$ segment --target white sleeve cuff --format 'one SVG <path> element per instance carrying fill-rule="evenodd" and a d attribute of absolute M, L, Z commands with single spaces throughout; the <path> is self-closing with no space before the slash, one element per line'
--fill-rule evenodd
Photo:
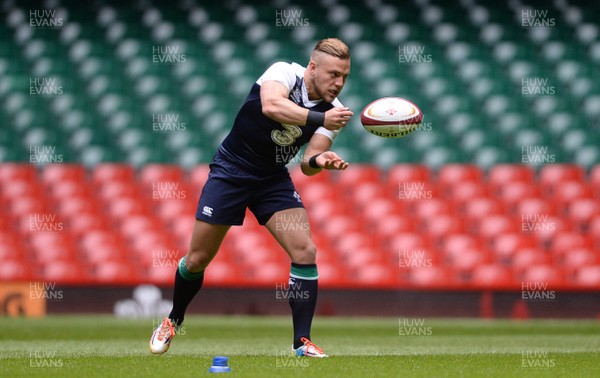
<path fill-rule="evenodd" d="M 327 137 L 333 142 L 336 137 L 339 133 L 339 130 L 333 131 L 329 130 L 322 126 L 315 131 L 315 133 L 321 134 Z"/>

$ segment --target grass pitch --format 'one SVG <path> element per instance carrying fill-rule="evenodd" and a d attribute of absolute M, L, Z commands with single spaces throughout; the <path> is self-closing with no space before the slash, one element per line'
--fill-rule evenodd
<path fill-rule="evenodd" d="M 18 319 L 0 318 L 0 376 L 73 377 L 188 377 L 212 376 L 208 371 L 213 357 L 219 355 L 229 356 L 232 372 L 224 375 L 240 377 L 488 377 L 600 377 L 600 321 L 529 321 L 525 322 L 472 320 L 445 320 L 402 318 L 316 318 L 313 327 L 313 340 L 331 356 L 327 359 L 298 358 L 290 356 L 291 336 L 291 321 L 290 317 L 189 316 L 167 353 L 159 356 L 151 355 L 148 348 L 148 340 L 158 319 L 125 320 L 107 316 L 50 316 L 43 319 Z"/>

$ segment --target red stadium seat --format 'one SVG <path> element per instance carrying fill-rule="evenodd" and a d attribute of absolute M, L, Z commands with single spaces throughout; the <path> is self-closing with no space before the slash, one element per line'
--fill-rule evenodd
<path fill-rule="evenodd" d="M 454 255 L 459 254 L 463 250 L 468 248 L 477 247 L 478 243 L 475 238 L 468 234 L 460 233 L 456 233 L 450 235 L 444 239 L 440 248 L 443 253 L 447 255 Z"/>
<path fill-rule="evenodd" d="M 529 166 L 518 164 L 502 164 L 491 167 L 488 176 L 488 182 L 490 189 L 493 194 L 499 193 L 506 184 L 516 182 L 533 183 L 535 178 L 535 171 Z"/>
<path fill-rule="evenodd" d="M 532 215 L 537 215 L 534 218 L 542 219 L 539 217 L 548 216 L 555 213 L 554 209 L 549 202 L 543 199 L 535 197 L 531 197 L 527 198 L 524 198 L 517 202 L 516 205 L 515 212 L 518 217 L 523 217 L 523 216 L 531 218 Z"/>
<path fill-rule="evenodd" d="M 74 261 L 50 261 L 42 266 L 42 275 L 40 278 L 48 282 L 54 282 L 58 284 L 82 284 L 91 282 L 88 270 L 81 264 Z"/>
<path fill-rule="evenodd" d="M 572 200 L 567 210 L 568 218 L 575 227 L 575 229 L 586 233 L 590 223 L 593 218 L 600 215 L 600 200 L 583 198 L 583 199 Z"/>
<path fill-rule="evenodd" d="M 374 220 L 371 228 L 374 232 L 377 238 L 388 238 L 403 232 L 413 232 L 415 228 L 414 222 L 408 218 L 397 214 L 388 214 L 388 215 L 380 217 Z"/>
<path fill-rule="evenodd" d="M 391 261 L 384 261 L 386 260 L 380 252 L 368 246 L 361 246 L 351 250 L 340 251 L 340 256 L 339 260 L 348 270 L 359 270 L 367 266 L 378 264 L 385 264 L 395 266 Z"/>
<path fill-rule="evenodd" d="M 575 275 L 575 282 L 578 286 L 586 288 L 592 288 L 596 289 L 596 290 L 600 288 L 600 265 L 593 265 L 589 266 L 585 266 L 578 269 Z"/>
<path fill-rule="evenodd" d="M 355 281 L 355 283 L 361 287 L 378 288 L 392 288 L 396 286 L 398 281 L 398 272 L 394 268 L 382 263 L 371 263 L 373 264 L 364 265 L 358 269 L 355 269 L 351 274 Z"/>
<path fill-rule="evenodd" d="M 22 197 L 13 199 L 10 204 L 10 213 L 21 221 L 25 222 L 24 226 L 28 225 L 31 218 L 39 214 L 41 215 L 48 214 L 50 217 L 49 205 L 48 201 L 42 196 L 38 197 Z M 25 226 L 24 230 L 28 230 L 30 228 Z"/>
<path fill-rule="evenodd" d="M 79 182 L 85 182 L 87 179 L 87 173 L 84 166 L 77 164 L 51 164 L 46 166 L 45 166 L 42 172 L 42 181 L 47 184 L 54 184 L 58 182 L 63 181 L 69 180 Z"/>
<path fill-rule="evenodd" d="M 519 280 L 525 285 L 524 290 L 555 290 L 565 284 L 563 272 L 558 268 L 549 264 L 534 264 L 536 265 L 531 265 L 522 270 L 518 275 Z"/>
<path fill-rule="evenodd" d="M 7 281 L 13 281 L 28 280 L 32 278 L 31 264 L 27 262 L 22 259 L 14 258 L 3 258 L 0 267 L 0 282 Z"/>
<path fill-rule="evenodd" d="M 487 263 L 474 267 L 470 280 L 470 284 L 473 286 L 483 288 L 507 288 L 513 285 L 512 275 L 509 269 L 495 264 Z"/>
<path fill-rule="evenodd" d="M 127 263 L 114 261 L 110 261 L 97 264 L 94 267 L 91 271 L 91 278 L 95 284 L 133 284 L 138 282 L 138 270 L 133 266 Z"/>
<path fill-rule="evenodd" d="M 454 233 L 459 233 L 464 231 L 463 224 L 460 219 L 452 215 L 446 214 L 438 214 L 430 219 L 422 220 L 421 226 L 425 233 L 433 239 L 431 240 L 437 244 L 443 242 L 443 239 Z"/>
<path fill-rule="evenodd" d="M 554 253 L 570 250 L 574 248 L 592 248 L 591 241 L 579 232 L 571 231 L 565 231 L 563 232 L 556 233 L 550 242 L 550 250 Z"/>
<path fill-rule="evenodd" d="M 329 217 L 336 215 L 346 214 L 348 211 L 347 205 L 339 201 L 334 200 L 330 199 L 326 199 L 319 202 L 309 204 L 305 203 L 310 220 L 313 228 L 318 227 L 325 222 L 326 222 Z M 254 217 L 252 215 L 248 218 Z"/>
<path fill-rule="evenodd" d="M 468 181 L 483 182 L 483 172 L 479 166 L 466 164 L 448 164 L 442 166 L 439 170 L 437 177 L 437 183 L 442 193 L 446 190 L 453 187 L 456 184 L 463 183 Z"/>
<path fill-rule="evenodd" d="M 419 249 L 429 249 L 429 240 L 420 232 L 414 232 L 412 233 L 402 233 L 394 236 L 388 240 L 384 240 L 380 248 L 387 251 L 392 251 L 393 253 L 397 253 L 400 251 L 409 251 Z"/>
<path fill-rule="evenodd" d="M 585 182 L 582 182 L 570 180 L 562 183 L 555 188 L 554 193 L 553 200 L 557 207 L 558 213 L 566 216 L 568 207 L 573 200 L 587 198 L 593 198 L 593 193 L 590 187 L 587 186 Z"/>
<path fill-rule="evenodd" d="M 535 240 L 528 236 L 520 232 L 513 232 L 511 233 L 504 233 L 499 235 L 493 240 L 493 244 L 491 245 L 491 249 L 498 263 L 504 266 L 511 264 L 516 253 L 523 248 L 530 248 L 535 247 Z"/>
<path fill-rule="evenodd" d="M 354 231 L 358 231 L 360 230 L 357 224 L 352 217 L 343 215 L 337 215 L 330 218 L 321 226 L 321 230 L 333 241 L 343 237 L 348 233 Z"/>
<path fill-rule="evenodd" d="M 485 244 L 492 242 L 495 238 L 501 234 L 511 232 L 517 231 L 514 220 L 504 215 L 492 215 L 482 219 L 478 226 L 476 227 L 475 232 L 481 239 Z"/>
<path fill-rule="evenodd" d="M 387 180 L 388 186 L 398 188 L 401 183 L 410 182 L 431 182 L 431 173 L 428 166 L 416 164 L 398 164 L 389 168 L 387 175 Z"/>
<path fill-rule="evenodd" d="M 165 266 L 159 267 L 153 267 L 151 266 L 146 268 L 146 270 L 140 278 L 142 281 L 150 283 L 159 286 L 168 286 L 173 285 L 176 268 L 172 267 Z M 204 282 L 210 282 L 208 277 L 212 277 L 212 275 L 208 273 L 208 270 Z"/>
<path fill-rule="evenodd" d="M 148 207 L 140 200 L 133 198 L 123 197 L 121 198 L 113 198 L 107 205 L 108 214 L 115 220 L 126 218 L 135 215 L 140 215 L 147 214 L 149 211 Z"/>
<path fill-rule="evenodd" d="M 544 265 L 554 266 L 553 262 L 549 254 L 546 254 L 543 250 L 536 248 L 526 247 L 524 248 L 519 248 L 513 255 L 510 263 L 513 269 L 517 274 L 521 274 L 526 270 L 534 266 L 546 266 Z"/>
<path fill-rule="evenodd" d="M 210 170 L 208 163 L 203 165 L 198 165 L 191 169 L 190 174 L 190 184 L 193 190 L 199 195 L 203 188 L 206 181 L 207 181 Z"/>
<path fill-rule="evenodd" d="M 35 232 L 30 234 L 30 243 L 32 247 L 31 251 L 35 260 L 36 261 L 42 263 L 61 260 L 72 261 L 78 259 L 78 253 L 73 243 L 64 233 L 54 232 Z"/>
<path fill-rule="evenodd" d="M 450 208 L 445 200 L 433 198 L 429 200 L 419 201 L 415 202 L 414 209 L 417 220 L 424 221 L 426 222 L 437 216 L 444 214 L 451 214 Z"/>
<path fill-rule="evenodd" d="M 556 188 L 566 181 L 573 180 L 583 182 L 585 175 L 585 171 L 583 167 L 572 164 L 550 164 L 542 167 L 539 176 L 539 180 L 543 193 L 549 196 L 553 196 Z"/>
<path fill-rule="evenodd" d="M 222 261 L 213 261 L 206 270 L 205 278 L 205 282 L 209 285 L 220 286 L 233 286 L 237 284 L 240 274 L 239 269 L 235 264 L 229 263 Z M 172 269 L 170 273 L 171 278 L 170 279 L 172 282 L 174 273 L 174 269 Z"/>
<path fill-rule="evenodd" d="M 381 173 L 378 166 L 366 164 L 352 164 L 349 168 L 342 172 L 337 172 L 338 174 L 334 176 L 338 185 L 342 187 L 352 187 L 358 183 L 363 182 L 372 182 L 381 185 L 382 180 Z"/>
<path fill-rule="evenodd" d="M 92 180 L 95 185 L 101 185 L 108 182 L 122 181 L 131 182 L 135 181 L 136 177 L 136 173 L 133 167 L 129 165 L 116 163 L 101 163 L 94 167 L 92 173 Z"/>
<path fill-rule="evenodd" d="M 9 183 L 3 183 L 0 187 L 0 191 L 2 195 L 7 199 L 21 199 L 25 197 L 41 197 L 46 193 L 39 184 L 26 181 L 20 180 L 15 179 Z"/>
<path fill-rule="evenodd" d="M 21 163 L 0 163 L 0 183 L 11 183 L 15 181 L 22 181 L 31 183 L 38 181 L 38 172 L 36 166 L 31 164 Z"/>
<path fill-rule="evenodd" d="M 504 209 L 500 205 L 498 201 L 489 198 L 481 197 L 476 197 L 465 202 L 463 210 L 460 214 L 464 216 L 465 222 L 469 231 L 474 230 L 481 219 L 494 215 L 501 215 L 504 213 Z"/>
<path fill-rule="evenodd" d="M 152 185 L 161 182 L 181 182 L 185 181 L 184 172 L 181 166 L 164 164 L 150 164 L 145 166 L 141 169 L 140 176 L 140 182 L 147 187 L 152 187 Z"/>
<path fill-rule="evenodd" d="M 370 205 L 371 201 L 381 198 L 389 200 L 393 198 L 391 193 L 388 192 L 385 187 L 378 183 L 370 182 L 365 182 L 361 183 L 357 183 L 352 187 L 347 187 L 347 192 L 354 204 L 361 209 L 366 206 Z M 332 190 L 330 187 L 328 190 Z"/>
<path fill-rule="evenodd" d="M 590 220 L 588 232 L 590 236 L 596 245 L 600 246 L 600 216 L 595 216 Z"/>
<path fill-rule="evenodd" d="M 593 250 L 588 248 L 575 248 L 570 250 L 563 253 L 557 253 L 555 257 L 555 261 L 566 269 L 567 272 L 572 272 L 582 267 L 587 266 L 595 265 L 600 263 L 600 256 L 593 252 Z"/>
<path fill-rule="evenodd" d="M 467 182 L 456 183 L 452 188 L 452 191 L 448 193 L 447 198 L 455 204 L 458 211 L 463 211 L 473 198 L 487 197 L 488 193 L 486 188 L 482 182 L 467 181 Z"/>
<path fill-rule="evenodd" d="M 589 178 L 589 182 L 593 190 L 595 198 L 600 198 L 600 164 L 598 164 L 593 167 L 590 172 Z"/>
<path fill-rule="evenodd" d="M 410 284 L 417 287 L 440 288 L 449 287 L 456 283 L 451 279 L 451 275 L 447 269 L 440 267 L 432 266 L 430 267 L 423 267 L 410 269 L 408 273 L 408 280 Z"/>
<path fill-rule="evenodd" d="M 159 202 L 158 210 L 158 214 L 164 221 L 169 222 L 183 216 L 191 216 L 195 213 L 196 207 L 191 205 L 190 201 L 176 200 L 167 200 Z"/>
<path fill-rule="evenodd" d="M 289 170 L 290 175 L 297 189 L 302 197 L 302 192 L 307 185 L 311 185 L 316 183 L 320 183 L 327 184 L 331 188 L 335 187 L 334 186 L 331 179 L 331 171 L 325 170 L 316 175 L 311 176 L 307 176 L 303 174 L 300 167 L 296 166 Z"/>
<path fill-rule="evenodd" d="M 371 235 L 365 233 L 361 231 L 357 232 L 350 232 L 346 234 L 343 238 L 338 239 L 333 245 L 336 250 L 343 255 L 352 254 L 355 250 L 363 248 L 374 248 L 374 240 Z"/>
<path fill-rule="evenodd" d="M 445 263 L 455 271 L 461 274 L 470 274 L 478 266 L 491 262 L 489 256 L 486 251 L 477 247 L 468 247 L 460 251 L 453 251 L 445 253 L 444 258 Z"/>
<path fill-rule="evenodd" d="M 335 188 L 331 184 L 324 182 L 319 181 L 305 185 L 302 189 L 297 189 L 303 202 L 308 205 L 313 204 L 317 204 L 323 201 L 331 200 L 332 201 L 336 200 L 336 196 L 338 199 L 340 194 L 335 192 Z"/>
<path fill-rule="evenodd" d="M 98 192 L 99 197 L 105 201 L 111 201 L 116 198 L 120 198 L 127 197 L 131 198 L 133 197 L 137 197 L 141 195 L 141 189 L 137 184 L 133 182 L 119 181 L 111 181 L 103 184 L 99 187 Z"/>
<path fill-rule="evenodd" d="M 76 181 L 72 180 L 67 180 L 63 181 L 58 181 L 52 184 L 50 188 L 50 193 L 53 198 L 60 200 L 64 199 L 66 200 L 70 200 L 77 197 L 88 198 L 91 196 L 91 191 L 87 185 L 83 182 Z"/>
<path fill-rule="evenodd" d="M 337 262 L 334 263 L 330 262 L 325 262 L 318 260 L 319 287 L 324 288 L 338 288 L 346 286 L 346 279 L 349 275 L 346 270 L 345 267 Z"/>
<path fill-rule="evenodd" d="M 499 194 L 499 197 L 502 202 L 504 206 L 509 212 L 513 212 L 516 205 L 521 199 L 526 198 L 530 198 L 539 197 L 539 192 L 537 188 L 534 184 L 530 184 L 523 182 L 516 182 L 505 185 L 502 190 Z"/>

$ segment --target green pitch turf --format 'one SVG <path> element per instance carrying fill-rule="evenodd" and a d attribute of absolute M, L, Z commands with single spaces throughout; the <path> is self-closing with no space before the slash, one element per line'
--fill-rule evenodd
<path fill-rule="evenodd" d="M 469 320 L 444 320 L 405 318 L 334 318 L 318 317 L 313 324 L 313 340 L 331 355 L 329 359 L 292 358 L 289 353 L 291 325 L 289 317 L 222 317 L 190 316 L 166 355 L 156 356 L 149 353 L 148 341 L 157 319 L 125 320 L 107 316 L 52 316 L 38 320 L 0 318 L 0 377 L 30 376 L 35 377 L 192 377 L 211 376 L 208 372 L 213 356 L 229 356 L 232 372 L 223 375 L 241 377 L 489 377 L 600 377 L 600 321 L 530 321 L 524 322 Z"/>

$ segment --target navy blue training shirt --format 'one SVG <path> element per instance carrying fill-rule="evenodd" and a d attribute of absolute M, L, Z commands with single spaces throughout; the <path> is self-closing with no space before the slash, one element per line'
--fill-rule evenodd
<path fill-rule="evenodd" d="M 286 169 L 285 165 L 291 161 L 297 154 L 302 146 L 308 142 L 315 132 L 325 135 L 333 141 L 337 133 L 326 129 L 321 126 L 308 126 L 284 125 L 265 116 L 262 112 L 260 93 L 261 84 L 268 80 L 275 80 L 285 85 L 289 91 L 289 99 L 299 106 L 317 111 L 324 112 L 334 107 L 343 106 L 336 98 L 331 104 L 320 100 L 314 101 L 309 100 L 303 77 L 305 68 L 295 63 L 278 62 L 274 64 L 255 82 L 236 117 L 232 129 L 220 146 L 218 152 L 222 158 L 235 164 L 249 173 L 257 175 L 267 175 Z"/>

